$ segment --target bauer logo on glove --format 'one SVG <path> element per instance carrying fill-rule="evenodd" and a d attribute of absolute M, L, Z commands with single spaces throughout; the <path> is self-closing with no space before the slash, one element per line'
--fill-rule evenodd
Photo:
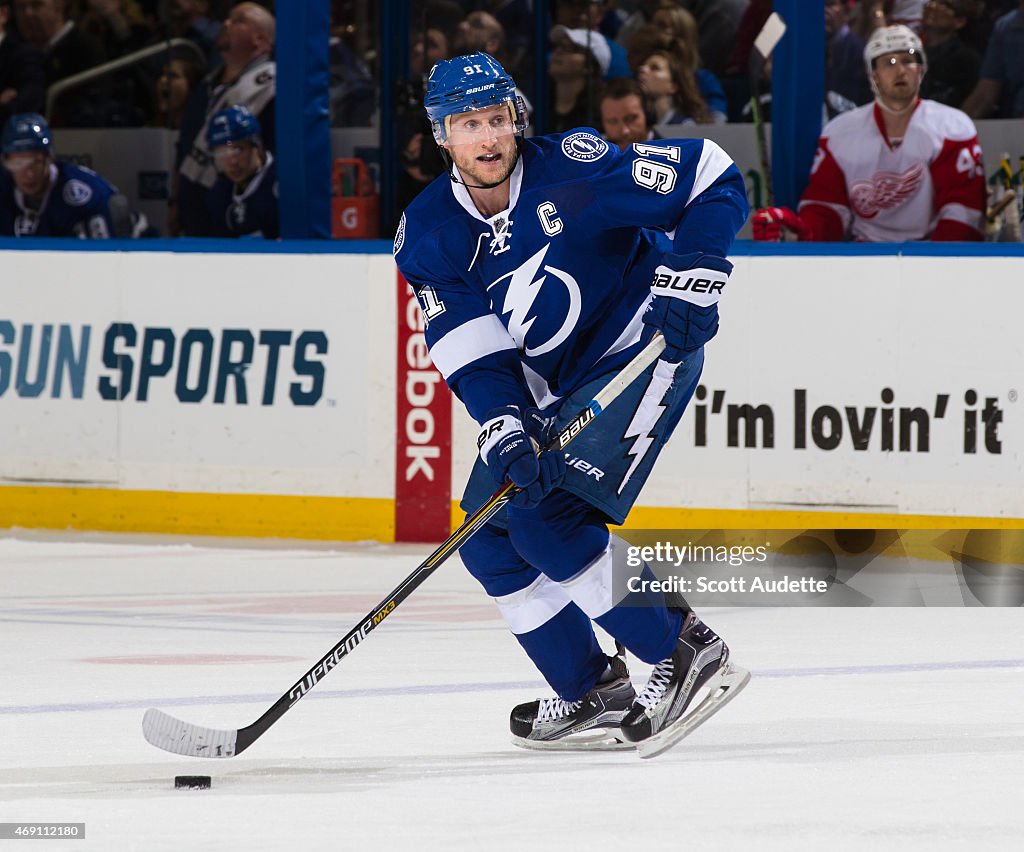
<path fill-rule="evenodd" d="M 684 274 L 664 266 L 659 266 L 655 272 L 654 278 L 651 286 L 656 295 L 678 296 L 694 303 L 706 306 L 717 302 L 724 292 L 726 279 L 714 271 L 705 269 L 688 270 Z"/>
<path fill-rule="evenodd" d="M 718 305 L 733 266 L 727 259 L 704 253 L 697 252 L 688 254 L 667 253 L 655 271 L 651 287 L 654 297 L 643 317 L 643 322 L 661 331 L 666 343 L 663 359 L 672 363 L 679 363 L 714 337 L 718 329 Z"/>

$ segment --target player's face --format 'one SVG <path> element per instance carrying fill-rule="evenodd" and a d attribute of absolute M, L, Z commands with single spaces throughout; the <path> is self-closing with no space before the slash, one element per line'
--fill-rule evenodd
<path fill-rule="evenodd" d="M 920 57 L 908 52 L 898 52 L 884 55 L 875 60 L 872 77 L 883 100 L 894 106 L 905 106 L 917 98 L 923 76 L 923 67 L 919 61 Z"/>
<path fill-rule="evenodd" d="M 233 183 L 240 183 L 246 181 L 254 175 L 262 165 L 262 161 L 258 147 L 251 141 L 244 140 L 237 142 L 215 147 L 212 152 L 217 168 Z"/>
<path fill-rule="evenodd" d="M 647 141 L 649 131 L 643 106 L 638 96 L 633 93 L 623 98 L 613 99 L 607 98 L 601 102 L 601 116 L 606 137 L 624 151 L 631 143 Z"/>
<path fill-rule="evenodd" d="M 488 188 L 498 186 L 507 180 L 515 166 L 518 154 L 514 125 L 509 107 L 506 103 L 449 117 L 448 137 L 445 146 L 466 182 Z"/>
<path fill-rule="evenodd" d="M 26 196 L 35 197 L 43 195 L 49 184 L 49 166 L 51 159 L 46 153 L 38 152 L 31 152 L 15 153 L 4 155 L 3 162 L 4 166 L 11 174 L 16 187 Z"/>

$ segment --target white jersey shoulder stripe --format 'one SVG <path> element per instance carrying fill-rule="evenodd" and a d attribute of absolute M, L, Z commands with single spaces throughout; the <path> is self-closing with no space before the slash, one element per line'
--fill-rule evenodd
<path fill-rule="evenodd" d="M 516 348 L 515 343 L 496 315 L 488 314 L 468 321 L 451 330 L 437 341 L 430 349 L 430 355 L 436 367 L 447 380 L 461 368 L 485 356 L 499 352 Z"/>
<path fill-rule="evenodd" d="M 731 159 L 720 146 L 706 138 L 703 142 L 703 148 L 695 172 L 694 181 L 692 189 L 686 203 L 688 205 L 697 197 L 711 186 L 733 163 Z"/>

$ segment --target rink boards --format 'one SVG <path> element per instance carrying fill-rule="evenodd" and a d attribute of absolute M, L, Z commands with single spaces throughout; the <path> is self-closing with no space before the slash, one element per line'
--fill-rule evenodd
<path fill-rule="evenodd" d="M 457 403 L 454 408 L 426 360 L 418 311 L 399 283 L 386 243 L 364 243 L 343 254 L 335 243 L 258 254 L 252 245 L 153 243 L 155 251 L 0 250 L 0 527 L 82 528 L 227 535 L 395 540 L 397 499 L 400 538 L 410 538 L 401 515 L 422 521 L 429 506 L 450 506 L 474 459 L 475 428 Z M 1024 344 L 1017 324 L 1024 313 L 1020 255 L 997 255 L 982 246 L 968 257 L 925 246 L 841 247 L 837 254 L 809 254 L 807 247 L 739 245 L 718 337 L 709 345 L 702 385 L 630 517 L 633 526 L 1021 526 L 1024 515 Z"/>

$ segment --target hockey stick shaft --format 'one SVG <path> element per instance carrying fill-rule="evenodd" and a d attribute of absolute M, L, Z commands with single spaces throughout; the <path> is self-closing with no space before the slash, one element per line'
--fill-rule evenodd
<path fill-rule="evenodd" d="M 301 699 L 333 668 L 356 647 L 448 558 L 521 490 L 510 481 L 502 486 L 447 539 L 311 668 L 259 718 L 249 726 L 233 731 L 203 728 L 182 722 L 158 710 L 147 710 L 143 723 L 144 734 L 150 743 L 165 750 L 184 755 L 204 757 L 230 757 L 239 754 L 251 745 Z M 664 339 L 659 334 L 639 353 L 562 429 L 545 450 L 564 449 L 627 387 L 660 355 L 664 348 Z"/>
<path fill-rule="evenodd" d="M 765 128 L 760 103 L 760 85 L 762 73 L 766 62 L 786 30 L 785 24 L 777 12 L 772 12 L 755 40 L 748 62 L 748 70 L 751 93 L 750 103 L 755 132 L 759 163 L 764 179 L 766 206 L 774 206 L 774 186 Z"/>

